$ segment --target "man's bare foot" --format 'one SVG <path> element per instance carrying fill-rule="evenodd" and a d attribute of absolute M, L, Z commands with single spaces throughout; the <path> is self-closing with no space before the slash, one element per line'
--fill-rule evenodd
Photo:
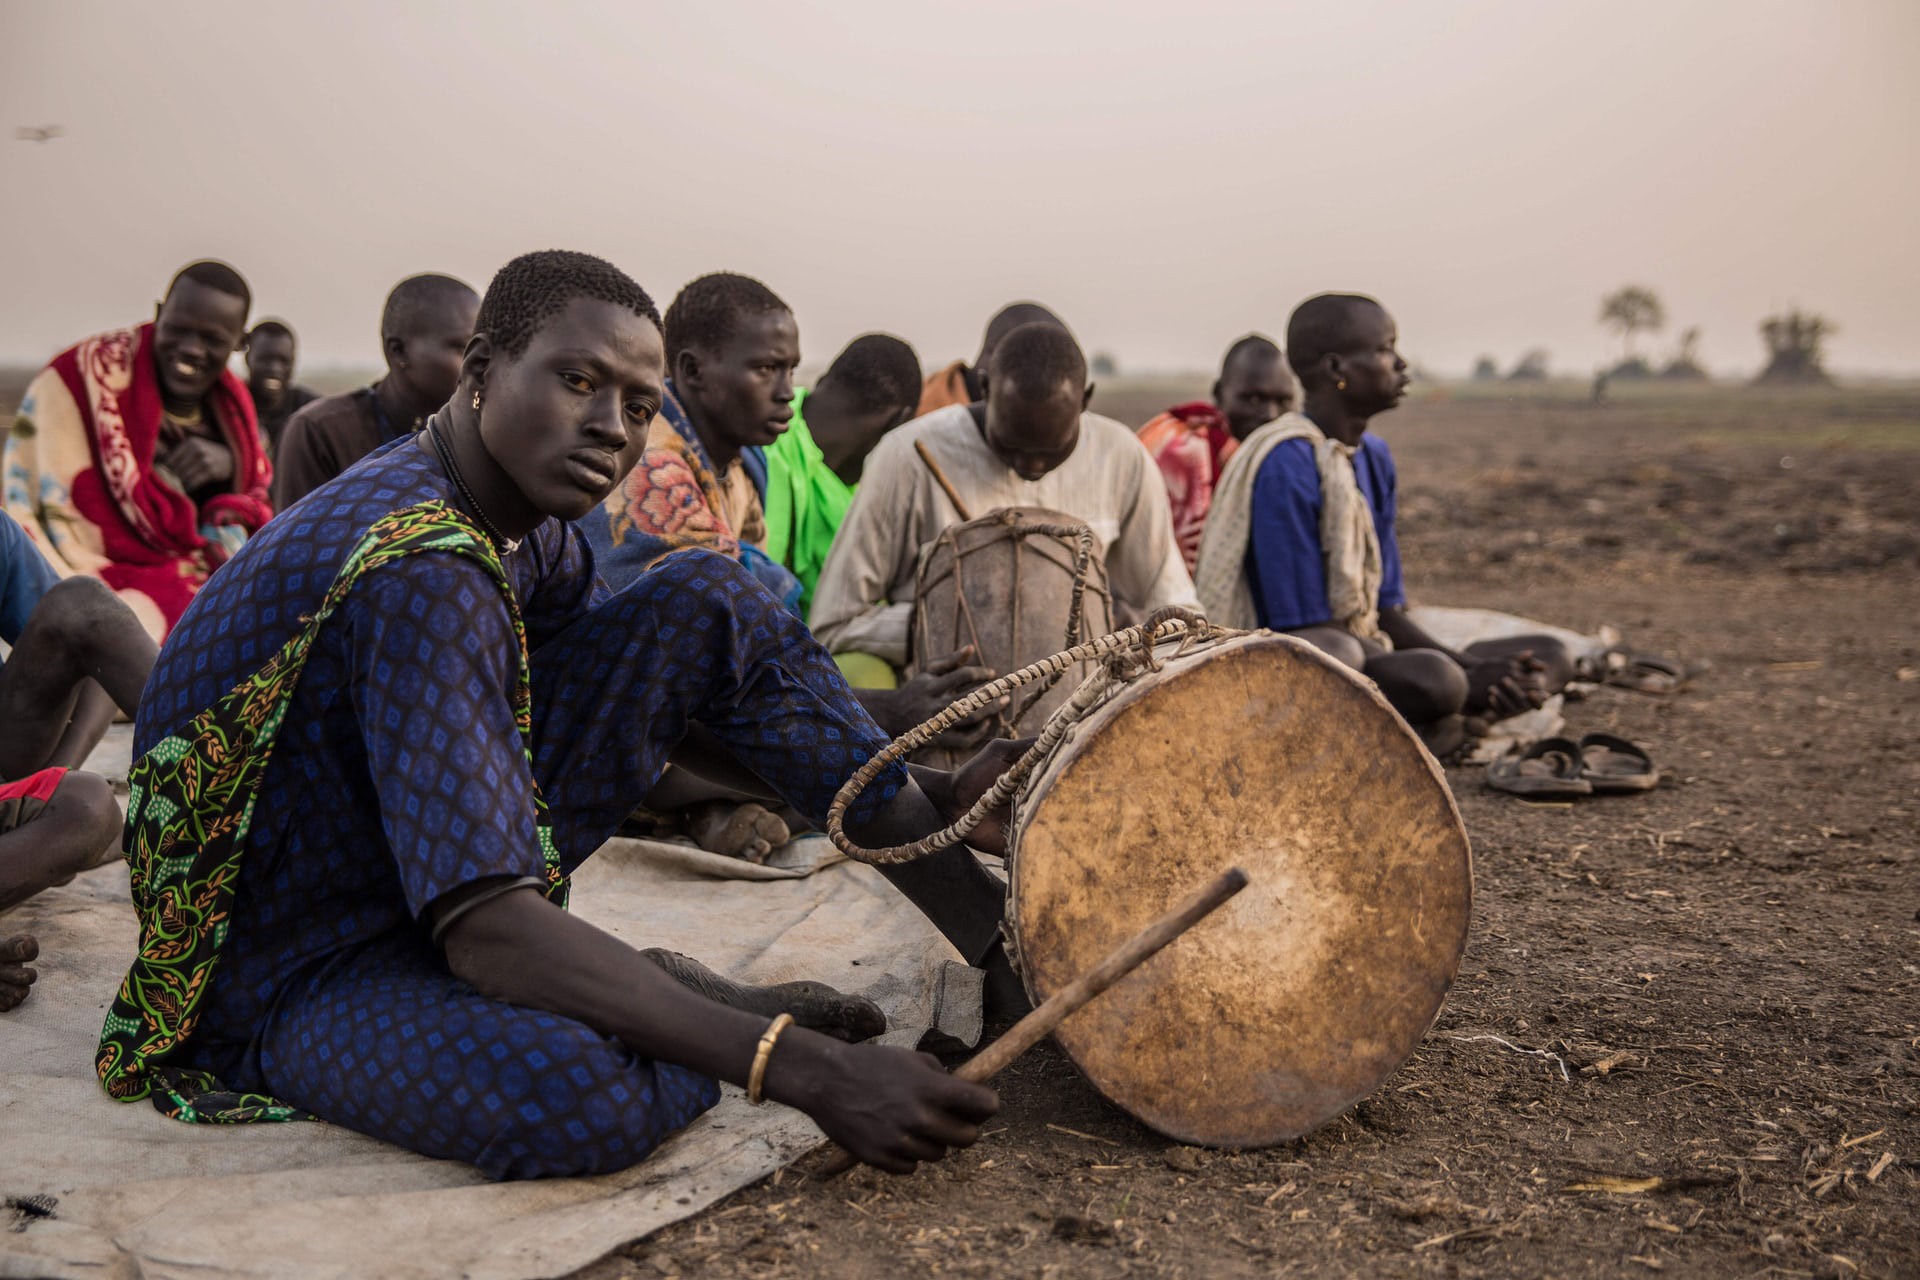
<path fill-rule="evenodd" d="M 761 986 L 745 984 L 723 976 L 688 956 L 654 947 L 641 953 L 686 987 L 718 1003 L 769 1018 L 784 1012 L 791 1014 L 797 1024 L 847 1042 L 863 1041 L 886 1032 L 886 1017 L 875 1003 L 862 997 L 846 995 L 820 982 L 800 981 Z"/>
<path fill-rule="evenodd" d="M 25 1001 L 38 974 L 29 964 L 39 955 L 37 940 L 31 935 L 22 934 L 0 939 L 0 1012 L 11 1011 Z"/>
<path fill-rule="evenodd" d="M 687 832 L 700 848 L 725 856 L 742 858 L 755 863 L 763 862 L 773 849 L 791 840 L 791 832 L 786 822 L 759 803 L 717 800 L 691 806 L 685 812 Z"/>

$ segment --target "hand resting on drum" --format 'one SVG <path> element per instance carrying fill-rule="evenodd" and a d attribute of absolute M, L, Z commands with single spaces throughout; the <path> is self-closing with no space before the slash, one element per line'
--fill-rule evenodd
<path fill-rule="evenodd" d="M 945 710 L 949 705 L 997 677 L 990 668 L 966 664 L 976 655 L 973 646 L 968 646 L 929 665 L 894 690 L 855 690 L 862 704 L 888 736 L 897 737 Z M 993 731 L 992 718 L 1007 708 L 1011 698 L 1003 696 L 942 732 L 931 745 L 954 748 L 972 747 L 984 741 Z"/>

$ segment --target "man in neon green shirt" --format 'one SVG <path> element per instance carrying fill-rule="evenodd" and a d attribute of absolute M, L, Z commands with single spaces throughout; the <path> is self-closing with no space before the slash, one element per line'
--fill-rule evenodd
<path fill-rule="evenodd" d="M 840 353 L 812 389 L 795 389 L 788 429 L 766 450 L 767 480 L 764 507 L 767 526 L 766 554 L 792 571 L 802 584 L 802 613 L 810 608 L 814 588 L 834 537 L 851 502 L 867 456 L 888 431 L 914 417 L 920 389 L 920 369 L 914 349 L 896 336 L 876 333 L 859 336 Z"/>

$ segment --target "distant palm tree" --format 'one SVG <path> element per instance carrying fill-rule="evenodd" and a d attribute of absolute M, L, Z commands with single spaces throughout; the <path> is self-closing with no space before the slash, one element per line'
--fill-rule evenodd
<path fill-rule="evenodd" d="M 1603 299 L 1599 320 L 1602 324 L 1619 331 L 1623 342 L 1623 351 L 1627 362 L 1635 362 L 1634 337 L 1641 331 L 1655 332 L 1665 324 L 1664 306 L 1651 288 L 1629 284 Z"/>

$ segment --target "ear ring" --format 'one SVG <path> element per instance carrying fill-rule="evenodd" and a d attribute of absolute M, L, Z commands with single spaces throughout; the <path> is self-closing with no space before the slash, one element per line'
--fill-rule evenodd
<path fill-rule="evenodd" d="M 480 410 L 482 401 L 480 390 L 477 387 L 473 394 L 472 401 L 472 408 L 476 411 Z M 1344 382 L 1342 386 L 1344 389 Z"/>
<path fill-rule="evenodd" d="M 1336 389 L 1340 391 L 1346 390 L 1348 385 L 1346 379 L 1340 379 L 1336 385 Z M 476 393 L 475 407 L 478 408 L 478 393 Z"/>

